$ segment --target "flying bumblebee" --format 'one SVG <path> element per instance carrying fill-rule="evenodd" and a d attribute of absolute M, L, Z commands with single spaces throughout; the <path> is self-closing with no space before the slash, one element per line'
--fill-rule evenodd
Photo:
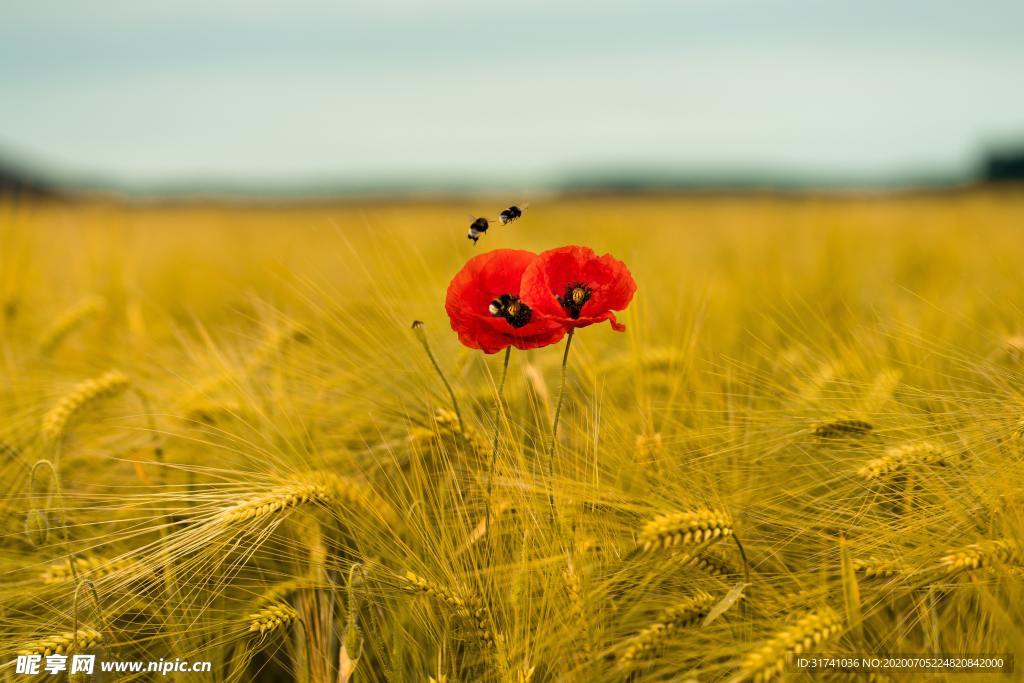
<path fill-rule="evenodd" d="M 473 241 L 474 245 L 488 230 L 492 223 L 496 221 L 502 225 L 506 225 L 520 218 L 523 214 L 528 205 L 521 206 L 513 205 L 501 211 L 496 219 L 494 218 L 479 217 L 474 215 L 469 216 L 471 223 L 467 232 L 467 238 Z"/>
<path fill-rule="evenodd" d="M 489 222 L 487 218 L 481 217 L 474 217 L 468 229 L 467 238 L 472 240 L 475 245 L 479 238 L 487 232 L 489 228 Z"/>
<path fill-rule="evenodd" d="M 513 205 L 501 211 L 499 215 L 499 220 L 502 225 L 505 225 L 518 219 L 522 216 L 525 209 L 529 205 L 524 205 L 522 208 L 516 205 Z"/>

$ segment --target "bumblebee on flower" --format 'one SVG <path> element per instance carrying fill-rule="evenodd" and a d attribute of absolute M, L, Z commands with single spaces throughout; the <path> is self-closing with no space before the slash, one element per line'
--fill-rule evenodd
<path fill-rule="evenodd" d="M 520 295 L 524 270 L 538 259 L 537 254 L 523 250 L 501 249 L 478 255 L 470 259 L 455 276 L 448 288 L 445 305 L 452 327 L 464 345 L 492 354 L 512 346 L 519 349 L 537 348 L 556 343 L 564 337 L 567 329 L 558 320 L 536 310 Z"/>

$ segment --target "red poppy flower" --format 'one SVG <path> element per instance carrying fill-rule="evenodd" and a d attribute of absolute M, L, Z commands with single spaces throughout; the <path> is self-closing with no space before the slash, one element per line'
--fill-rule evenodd
<path fill-rule="evenodd" d="M 545 315 L 537 312 L 520 298 L 520 288 L 523 272 L 538 257 L 534 253 L 521 250 L 499 249 L 472 257 L 455 276 L 448 287 L 445 305 L 453 330 L 457 332 L 460 340 L 466 346 L 482 350 L 486 353 L 495 353 L 511 345 L 520 349 L 542 347 L 559 341 L 566 332 L 565 326 Z"/>
<path fill-rule="evenodd" d="M 608 320 L 615 330 L 622 331 L 626 328 L 617 321 L 613 312 L 626 309 L 636 290 L 636 285 L 626 265 L 608 254 L 598 257 L 591 249 L 580 246 L 567 246 L 543 252 L 525 271 L 521 289 L 523 298 L 530 303 L 535 312 L 553 317 L 569 328 L 582 327 Z"/>

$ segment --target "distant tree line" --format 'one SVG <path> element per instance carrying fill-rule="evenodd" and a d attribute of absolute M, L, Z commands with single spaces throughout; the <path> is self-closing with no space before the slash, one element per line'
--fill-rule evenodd
<path fill-rule="evenodd" d="M 7 166 L 0 162 L 0 197 L 56 197 L 62 194 L 55 186 L 48 182 L 15 168 Z"/>
<path fill-rule="evenodd" d="M 1024 181 L 1024 147 L 1013 150 L 1004 150 L 988 154 L 983 170 L 983 180 L 991 182 L 999 182 Z"/>

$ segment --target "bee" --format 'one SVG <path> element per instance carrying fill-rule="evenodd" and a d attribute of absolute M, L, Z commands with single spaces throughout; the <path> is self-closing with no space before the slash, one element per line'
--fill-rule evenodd
<path fill-rule="evenodd" d="M 522 207 L 515 205 L 510 206 L 499 213 L 497 219 L 493 218 L 481 217 L 474 215 L 469 216 L 471 222 L 467 232 L 467 238 L 472 240 L 475 245 L 479 238 L 486 234 L 490 226 L 495 220 L 502 225 L 506 225 L 520 218 L 523 214 L 528 205 L 524 204 Z"/>
<path fill-rule="evenodd" d="M 524 303 L 520 301 L 519 297 L 508 294 L 504 294 L 497 298 L 492 300 L 489 306 L 489 311 L 492 316 L 504 318 L 507 322 L 515 328 L 520 328 L 528 324 L 532 318 L 532 309 Z"/>
<path fill-rule="evenodd" d="M 499 215 L 499 220 L 502 225 L 505 225 L 514 221 L 521 217 L 527 205 L 521 208 L 515 205 L 513 205 L 501 211 Z"/>
<path fill-rule="evenodd" d="M 474 246 L 480 237 L 488 231 L 489 227 L 489 222 L 487 218 L 481 217 L 475 217 L 469 227 L 467 234 L 467 238 L 473 240 Z"/>

